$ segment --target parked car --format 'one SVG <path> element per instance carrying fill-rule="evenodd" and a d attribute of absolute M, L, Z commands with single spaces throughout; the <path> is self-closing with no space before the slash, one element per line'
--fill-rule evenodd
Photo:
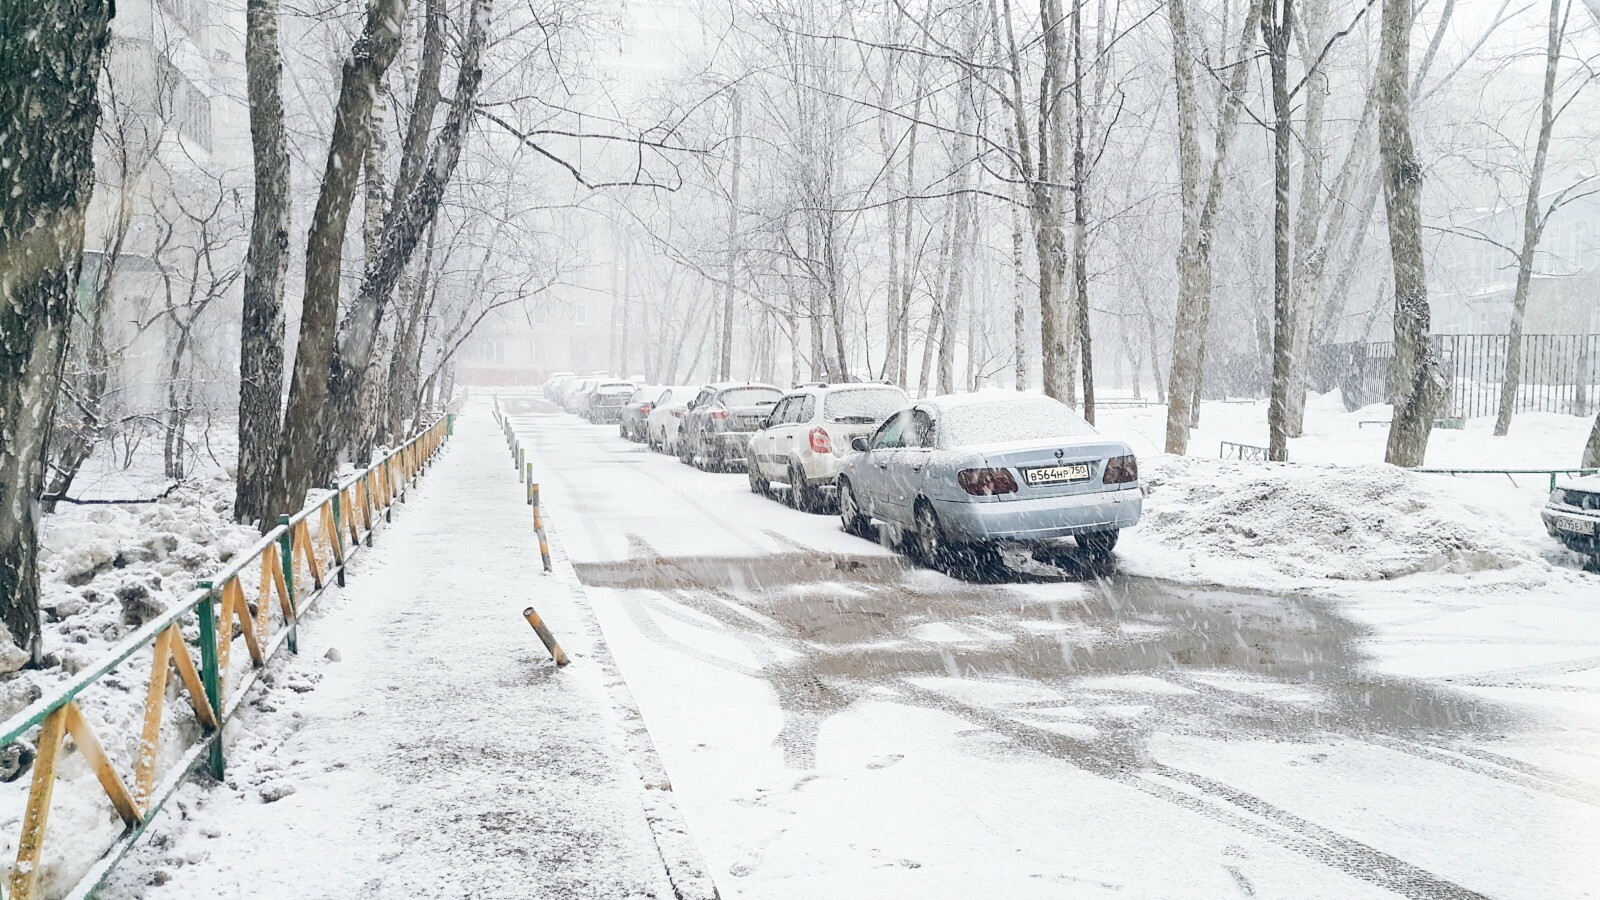
<path fill-rule="evenodd" d="M 1541 516 L 1548 533 L 1571 550 L 1589 557 L 1593 567 L 1600 570 L 1600 473 L 1560 481 L 1550 495 Z"/>
<path fill-rule="evenodd" d="M 1136 459 L 1127 443 L 1103 437 L 1066 405 L 1044 396 L 991 391 L 926 399 L 892 416 L 869 437 L 857 439 L 839 477 L 839 508 L 845 531 L 863 536 L 874 519 L 889 525 L 915 555 L 932 566 L 977 573 L 1000 566 L 999 542 L 1031 544 L 1072 536 L 1093 563 L 1110 557 L 1120 530 L 1137 524 L 1143 506 Z"/>
<path fill-rule="evenodd" d="M 567 412 L 579 415 L 585 415 L 588 396 L 603 379 L 594 377 L 586 377 L 582 379 L 574 379 L 563 396 L 562 405 Z"/>
<path fill-rule="evenodd" d="M 601 381 L 593 390 L 585 407 L 584 414 L 591 424 L 601 424 L 620 421 L 623 410 L 628 400 L 637 389 L 637 385 L 628 381 Z"/>
<path fill-rule="evenodd" d="M 574 374 L 569 372 L 556 372 L 542 385 L 542 392 L 547 400 L 557 400 L 560 390 Z"/>
<path fill-rule="evenodd" d="M 788 497 L 790 505 L 802 511 L 818 511 L 823 507 L 827 492 L 832 490 L 854 438 L 871 435 L 884 420 L 910 403 L 904 391 L 893 384 L 869 383 L 865 384 L 805 385 L 790 392 L 776 405 L 761 429 L 752 437 L 746 468 L 752 492 L 768 495 L 772 481 L 789 485 Z"/>
<path fill-rule="evenodd" d="M 680 461 L 705 469 L 722 469 L 730 460 L 745 461 L 750 438 L 759 428 L 784 392 L 772 384 L 724 382 L 706 386 L 691 403 L 682 421 L 676 443 Z"/>
<path fill-rule="evenodd" d="M 669 386 L 656 399 L 646 421 L 646 443 L 653 450 L 677 456 L 677 440 L 682 422 L 688 411 L 688 405 L 702 390 L 703 386 Z"/>
<path fill-rule="evenodd" d="M 619 421 L 619 434 L 624 438 L 637 443 L 646 442 L 646 422 L 656 400 L 668 388 L 658 385 L 641 385 L 631 394 L 623 407 Z"/>

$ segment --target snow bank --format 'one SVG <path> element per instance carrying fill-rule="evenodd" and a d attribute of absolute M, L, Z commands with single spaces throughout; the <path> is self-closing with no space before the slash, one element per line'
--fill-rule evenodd
<path fill-rule="evenodd" d="M 1528 539 L 1529 525 L 1515 519 L 1521 505 L 1470 502 L 1480 485 L 1423 475 L 1382 464 L 1342 467 L 1245 463 L 1192 457 L 1160 456 L 1142 462 L 1148 492 L 1144 520 L 1137 533 L 1147 552 L 1161 547 L 1187 550 L 1194 576 L 1232 581 L 1229 575 L 1267 576 L 1278 584 L 1316 579 L 1366 581 L 1396 579 L 1424 573 L 1516 572 L 1541 580 L 1552 568 Z M 1161 574 L 1172 575 L 1170 551 Z"/>

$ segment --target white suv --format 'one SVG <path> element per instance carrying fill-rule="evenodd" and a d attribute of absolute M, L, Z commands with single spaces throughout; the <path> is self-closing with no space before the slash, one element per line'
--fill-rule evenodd
<path fill-rule="evenodd" d="M 885 419 L 911 403 L 903 390 L 889 383 L 858 383 L 833 385 L 801 385 L 783 397 L 773 409 L 764 426 L 751 437 L 747 471 L 752 492 L 768 495 L 772 481 L 790 485 L 789 505 L 804 511 L 821 511 L 824 491 L 834 486 L 854 438 L 870 435 Z"/>

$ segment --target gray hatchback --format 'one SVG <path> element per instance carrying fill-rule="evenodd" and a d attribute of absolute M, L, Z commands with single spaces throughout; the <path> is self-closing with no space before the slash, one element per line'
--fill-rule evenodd
<path fill-rule="evenodd" d="M 998 563 L 998 543 L 1035 543 L 1072 536 L 1093 561 L 1104 561 L 1113 550 L 1120 530 L 1138 524 L 1143 506 L 1136 459 L 1127 443 L 1102 436 L 1064 403 L 1038 395 L 992 391 L 930 398 L 893 415 L 869 438 L 858 438 L 839 478 L 840 511 L 846 531 L 865 535 L 873 519 L 885 523 L 905 537 L 910 548 L 929 563 L 949 568 L 981 568 Z"/>

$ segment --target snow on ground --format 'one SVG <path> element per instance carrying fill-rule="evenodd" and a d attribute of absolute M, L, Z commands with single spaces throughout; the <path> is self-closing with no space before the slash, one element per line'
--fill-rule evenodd
<path fill-rule="evenodd" d="M 200 778 L 187 785 L 101 895 L 108 898 L 267 897 L 669 898 L 674 895 L 645 814 L 658 814 L 662 790 L 647 791 L 614 705 L 613 674 L 596 625 L 569 582 L 542 574 L 527 506 L 495 426 L 486 413 L 461 419 L 457 435 L 377 538 L 376 546 L 353 559 L 346 588 L 331 591 L 301 628 L 301 655 L 275 663 L 261 692 L 230 728 L 228 774 L 221 785 Z M 521 614 L 530 602 L 538 608 L 574 662 L 558 672 Z"/>
<path fill-rule="evenodd" d="M 1531 523 L 1545 486 L 1398 473 L 1381 466 L 1382 429 L 1358 428 L 1359 413 L 1326 423 L 1327 397 L 1314 403 L 1310 435 L 1291 452 L 1324 464 L 1281 467 L 1147 456 L 1149 523 L 1127 533 L 1107 578 L 971 585 L 907 565 L 880 545 L 843 536 L 835 516 L 805 515 L 749 493 L 742 474 L 703 474 L 533 402 L 503 400 L 542 477 L 557 541 L 572 558 L 670 772 L 683 811 L 726 898 L 1061 896 L 1595 896 L 1600 780 L 1592 736 L 1600 732 L 1598 583 Z M 1204 439 L 1258 442 L 1266 406 L 1206 404 Z M 1554 420 L 1517 466 L 1558 465 L 1584 423 Z M 1159 437 L 1160 410 L 1104 410 L 1101 430 L 1136 438 L 1141 424 Z M 1264 499 L 1298 503 L 1324 495 L 1304 523 Z M 1466 437 L 1489 442 L 1476 422 Z"/>
<path fill-rule="evenodd" d="M 1128 440 L 1139 452 L 1147 493 L 1145 522 L 1129 534 L 1121 550 L 1134 571 L 1215 583 L 1286 587 L 1332 581 L 1404 581 L 1408 589 L 1424 591 L 1569 589 L 1588 583 L 1577 572 L 1583 562 L 1546 535 L 1537 513 L 1548 492 L 1547 476 L 1447 475 L 1409 472 L 1382 464 L 1387 427 L 1368 423 L 1389 421 L 1389 407 L 1377 406 L 1346 412 L 1335 393 L 1309 398 L 1306 436 L 1290 441 L 1290 465 L 1243 463 L 1215 458 L 1218 441 L 1265 444 L 1265 403 L 1207 403 L 1190 448 L 1194 456 L 1161 455 L 1165 408 L 1107 409 L 1098 417 L 1102 432 Z M 1587 418 L 1528 412 L 1516 418 L 1509 437 L 1492 437 L 1492 419 L 1469 419 L 1465 431 L 1433 430 L 1426 464 L 1433 467 L 1538 469 L 1572 466 L 1579 457 L 1591 423 Z"/>

